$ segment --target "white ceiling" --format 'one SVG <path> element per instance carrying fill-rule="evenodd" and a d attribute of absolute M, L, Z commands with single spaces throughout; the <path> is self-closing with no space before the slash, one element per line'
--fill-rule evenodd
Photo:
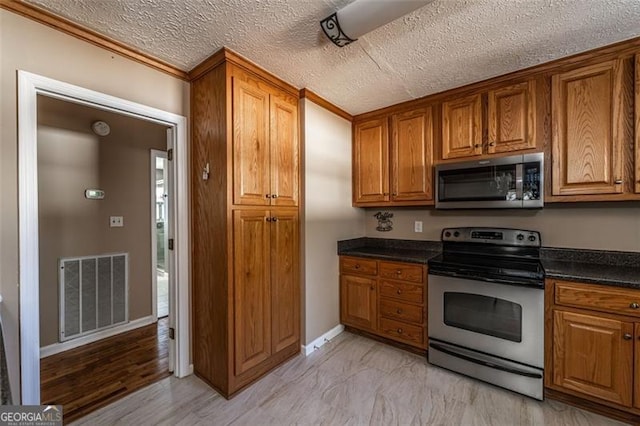
<path fill-rule="evenodd" d="M 420 9 L 366 35 L 353 44 L 340 48 L 328 41 L 320 29 L 319 21 L 353 0 L 27 0 L 163 60 L 187 71 L 225 45 L 297 87 L 310 89 L 353 115 L 467 84 L 640 35 L 640 0 L 436 0 Z"/>

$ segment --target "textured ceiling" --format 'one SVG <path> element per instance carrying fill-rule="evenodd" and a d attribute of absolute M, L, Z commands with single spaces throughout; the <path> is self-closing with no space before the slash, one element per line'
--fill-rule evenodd
<path fill-rule="evenodd" d="M 321 32 L 319 21 L 353 0 L 26 0 L 188 71 L 223 46 L 228 47 L 299 88 L 308 88 L 354 115 L 360 113 L 456 87 L 640 35 L 640 0 L 437 0 L 410 14 L 361 37 L 358 41 L 341 49 L 330 43 Z"/>

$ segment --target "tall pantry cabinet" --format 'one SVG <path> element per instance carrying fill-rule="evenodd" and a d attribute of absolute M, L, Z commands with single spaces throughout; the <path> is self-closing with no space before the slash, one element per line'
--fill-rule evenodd
<path fill-rule="evenodd" d="M 192 254 L 193 358 L 194 372 L 227 398 L 300 351 L 299 192 L 299 157 L 298 92 L 292 87 L 224 49 L 193 71 L 191 112 L 192 116 Z"/>

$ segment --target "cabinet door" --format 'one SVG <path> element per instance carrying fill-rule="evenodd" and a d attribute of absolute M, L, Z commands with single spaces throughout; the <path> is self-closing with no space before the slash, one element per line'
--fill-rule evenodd
<path fill-rule="evenodd" d="M 491 154 L 536 148 L 535 129 L 535 81 L 524 82 L 488 92 L 488 153 Z"/>
<path fill-rule="evenodd" d="M 634 190 L 636 193 L 640 193 L 640 54 L 637 54 L 635 58 L 635 181 Z"/>
<path fill-rule="evenodd" d="M 269 94 L 254 86 L 235 78 L 233 78 L 233 141 L 234 197 L 233 202 L 237 205 L 270 205 L 270 196 L 269 155 Z"/>
<path fill-rule="evenodd" d="M 432 200 L 432 164 L 433 132 L 432 109 L 427 108 L 394 115 L 392 119 L 392 143 L 391 147 L 392 159 L 391 164 L 392 172 L 391 176 L 392 196 L 392 201 L 423 201 Z"/>
<path fill-rule="evenodd" d="M 270 260 L 270 222 L 267 222 L 268 212 L 261 210 L 234 210 L 233 215 L 234 267 L 233 297 L 235 361 L 235 374 L 238 375 L 268 359 L 272 352 L 271 325 L 271 292 L 269 266 Z"/>
<path fill-rule="evenodd" d="M 633 377 L 634 385 L 634 407 L 640 410 L 640 323 L 634 323 L 634 348 L 635 352 L 634 365 L 634 379 Z"/>
<path fill-rule="evenodd" d="M 442 103 L 442 158 L 447 159 L 476 156 L 482 154 L 482 125 L 481 94 L 471 96 Z"/>
<path fill-rule="evenodd" d="M 354 203 L 389 201 L 389 179 L 388 128 L 387 119 L 383 118 L 355 124 L 354 129 L 353 162 L 354 196 Z"/>
<path fill-rule="evenodd" d="M 298 213 L 294 211 L 271 211 L 271 283 L 272 311 L 272 329 L 273 353 L 277 352 L 299 342 L 300 305 L 299 270 L 299 246 L 298 242 L 299 228 Z"/>
<path fill-rule="evenodd" d="M 622 156 L 624 132 L 622 84 L 623 78 L 623 69 L 621 60 L 614 60 L 552 76 L 552 146 L 553 156 L 552 179 L 553 195 L 608 194 L 622 193 L 623 189 L 623 171 Z"/>
<path fill-rule="evenodd" d="M 272 95 L 270 99 L 270 131 L 271 187 L 270 194 L 272 198 L 271 205 L 282 206 L 298 206 L 299 163 L 298 122 L 297 105 L 279 97 Z"/>
<path fill-rule="evenodd" d="M 626 406 L 631 406 L 632 398 L 633 346 L 633 324 L 599 316 L 556 310 L 554 314 L 553 358 L 553 383 L 558 386 Z"/>
<path fill-rule="evenodd" d="M 342 275 L 341 278 L 340 310 L 341 322 L 348 325 L 371 331 L 376 331 L 376 317 L 377 313 L 376 300 L 376 280 L 374 279 L 350 275 Z"/>

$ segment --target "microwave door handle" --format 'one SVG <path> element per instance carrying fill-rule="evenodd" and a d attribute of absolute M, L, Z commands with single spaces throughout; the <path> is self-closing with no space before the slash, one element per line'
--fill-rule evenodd
<path fill-rule="evenodd" d="M 524 165 L 523 163 L 520 163 L 516 164 L 516 199 L 522 201 L 523 199 L 523 175 Z"/>

